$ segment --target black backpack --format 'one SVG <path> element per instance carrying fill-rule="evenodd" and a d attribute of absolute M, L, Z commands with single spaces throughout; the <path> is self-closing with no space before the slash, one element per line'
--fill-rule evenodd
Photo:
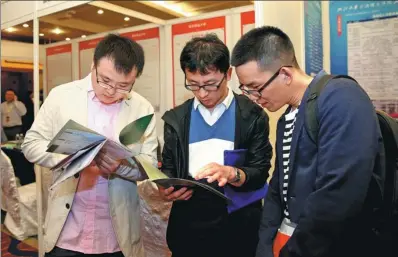
<path fill-rule="evenodd" d="M 378 213 L 375 217 L 378 217 L 376 221 L 372 222 L 374 225 L 372 229 L 383 242 L 389 247 L 396 248 L 398 243 L 398 122 L 383 111 L 376 110 L 378 120 L 383 140 L 385 159 L 381 166 L 384 170 L 385 179 L 384 182 L 384 188 L 379 188 L 383 200 L 382 201 L 380 208 L 376 208 Z M 305 126 L 309 136 L 314 143 L 317 144 L 319 128 L 319 125 L 317 115 L 318 111 L 317 100 L 323 89 L 331 79 L 340 78 L 345 78 L 350 79 L 356 82 L 353 78 L 343 75 L 339 75 L 335 76 L 331 75 L 325 75 L 313 86 L 312 86 L 308 95 L 307 102 Z"/>

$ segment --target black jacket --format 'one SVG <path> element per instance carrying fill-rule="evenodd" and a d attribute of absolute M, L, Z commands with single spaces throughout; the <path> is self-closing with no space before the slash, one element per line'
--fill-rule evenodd
<path fill-rule="evenodd" d="M 235 94 L 236 104 L 235 149 L 248 149 L 248 153 L 244 167 L 238 167 L 246 173 L 246 181 L 240 188 L 236 188 L 237 191 L 252 191 L 263 187 L 268 177 L 269 168 L 271 167 L 272 147 L 269 141 L 269 131 L 268 116 L 262 108 L 252 102 L 245 96 Z M 193 99 L 190 99 L 181 105 L 165 113 L 162 118 L 165 122 L 164 127 L 164 146 L 162 156 L 162 171 L 171 177 L 184 178 L 188 178 L 188 161 L 189 155 L 188 150 L 190 119 L 191 110 L 192 110 Z"/>
<path fill-rule="evenodd" d="M 181 256 L 220 257 L 224 256 L 233 257 L 254 257 L 258 238 L 258 232 L 262 207 L 261 201 L 256 202 L 228 215 L 225 201 L 196 187 L 192 196 L 188 201 L 177 201 L 173 203 L 168 224 L 167 241 L 169 248 L 175 256 Z M 245 165 L 238 167 L 246 173 L 246 182 L 240 187 L 236 187 L 235 191 L 252 191 L 263 187 L 267 180 L 272 154 L 272 148 L 268 138 L 269 132 L 268 116 L 262 108 L 252 102 L 245 96 L 235 95 L 236 102 L 235 149 L 248 149 Z M 162 118 L 165 122 L 164 129 L 164 146 L 162 156 L 162 169 L 168 176 L 188 179 L 192 179 L 188 174 L 189 152 L 188 148 L 189 140 L 190 118 L 193 102 L 192 98 L 181 105 L 165 113 Z M 240 245 L 239 249 L 234 248 L 229 245 Z"/>

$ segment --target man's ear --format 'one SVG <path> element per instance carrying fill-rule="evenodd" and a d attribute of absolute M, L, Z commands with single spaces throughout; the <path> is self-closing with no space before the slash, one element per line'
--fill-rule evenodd
<path fill-rule="evenodd" d="M 226 77 L 227 81 L 229 81 L 231 80 L 232 72 L 232 67 L 229 67 L 229 68 L 226 74 L 227 74 L 227 79 Z"/>
<path fill-rule="evenodd" d="M 91 66 L 91 70 L 95 69 L 94 68 L 94 61 L 92 61 Z"/>
<path fill-rule="evenodd" d="M 292 81 L 293 73 L 291 69 L 290 71 L 290 69 L 286 67 L 282 67 L 280 72 L 283 77 L 283 80 L 286 85 L 290 85 L 290 84 Z"/>

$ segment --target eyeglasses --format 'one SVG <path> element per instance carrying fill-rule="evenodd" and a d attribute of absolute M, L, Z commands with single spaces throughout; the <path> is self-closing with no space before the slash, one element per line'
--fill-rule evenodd
<path fill-rule="evenodd" d="M 217 84 L 209 85 L 205 85 L 201 86 L 197 85 L 190 85 L 186 83 L 187 81 L 186 76 L 185 74 L 185 87 L 187 90 L 194 91 L 198 91 L 202 88 L 206 91 L 217 91 L 223 82 L 226 76 L 226 74 L 224 74 L 224 76 L 221 81 Z"/>
<path fill-rule="evenodd" d="M 95 69 L 96 73 L 96 80 L 98 85 L 106 89 L 115 89 L 116 92 L 121 93 L 129 93 L 133 87 L 134 83 L 130 86 L 125 88 L 122 88 L 115 86 L 110 85 L 103 81 L 99 81 L 98 77 L 98 73 L 97 68 Z"/>
<path fill-rule="evenodd" d="M 261 98 L 262 97 L 262 93 L 261 93 L 265 88 L 271 84 L 273 80 L 275 80 L 280 73 L 281 69 L 284 67 L 290 68 L 293 66 L 281 66 L 271 77 L 265 84 L 258 89 L 254 90 L 251 90 L 244 86 L 245 85 L 240 85 L 239 88 L 244 94 L 249 96 L 249 95 L 255 100 L 257 100 Z"/>

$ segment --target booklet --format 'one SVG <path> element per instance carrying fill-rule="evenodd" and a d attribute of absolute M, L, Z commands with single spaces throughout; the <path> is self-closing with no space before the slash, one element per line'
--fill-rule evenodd
<path fill-rule="evenodd" d="M 136 156 L 140 153 L 125 146 L 138 143 L 145 132 L 154 114 L 150 114 L 136 120 L 124 127 L 119 135 L 119 139 L 120 143 L 110 139 L 72 120 L 68 121 L 47 146 L 47 152 L 69 155 L 50 169 L 53 171 L 61 171 L 59 176 L 53 182 L 50 188 L 51 189 L 70 177 L 74 175 L 90 165 L 90 164 L 101 149 L 104 148 L 111 157 L 116 160 L 120 160 Z"/>
<path fill-rule="evenodd" d="M 149 180 L 161 186 L 166 188 L 171 187 L 179 188 L 180 187 L 187 187 L 189 188 L 200 187 L 207 190 L 224 199 L 229 203 L 231 202 L 231 199 L 219 191 L 215 189 L 208 185 L 198 181 L 178 178 L 170 178 L 165 174 L 151 164 L 146 160 L 140 156 L 134 157 L 138 160 L 142 167 L 145 171 L 147 175 Z"/>

